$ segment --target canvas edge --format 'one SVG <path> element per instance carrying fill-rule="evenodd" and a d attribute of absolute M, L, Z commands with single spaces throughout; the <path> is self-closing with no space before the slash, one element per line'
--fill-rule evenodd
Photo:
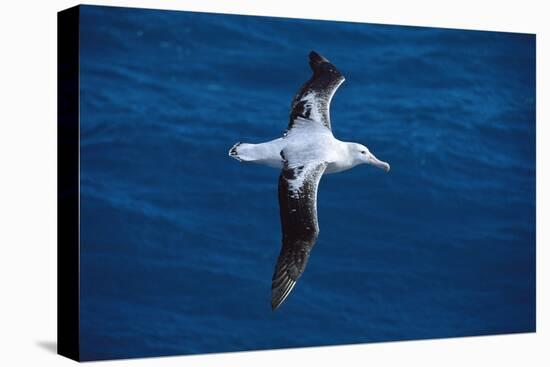
<path fill-rule="evenodd" d="M 80 219 L 79 210 L 79 29 L 80 7 L 76 6 L 57 13 L 57 132 L 57 203 L 58 207 L 57 218 L 57 353 L 68 358 L 80 361 L 79 293 L 80 288 L 79 273 L 79 223 Z"/>

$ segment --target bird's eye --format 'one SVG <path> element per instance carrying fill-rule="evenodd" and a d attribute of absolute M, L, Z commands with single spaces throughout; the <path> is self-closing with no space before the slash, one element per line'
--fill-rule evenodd
<path fill-rule="evenodd" d="M 362 150 L 364 151 L 361 151 L 361 154 L 366 154 L 366 151 Z"/>

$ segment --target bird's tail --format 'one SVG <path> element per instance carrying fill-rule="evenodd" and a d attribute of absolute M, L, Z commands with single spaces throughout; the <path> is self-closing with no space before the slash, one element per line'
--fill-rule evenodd
<path fill-rule="evenodd" d="M 240 161 L 251 161 L 253 160 L 249 153 L 250 153 L 248 148 L 249 148 L 255 144 L 250 144 L 246 143 L 238 142 L 229 150 L 228 155 Z"/>

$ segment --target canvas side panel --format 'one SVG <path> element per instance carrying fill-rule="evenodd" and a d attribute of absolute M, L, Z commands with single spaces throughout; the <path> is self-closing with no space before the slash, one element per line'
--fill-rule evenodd
<path fill-rule="evenodd" d="M 58 112 L 58 227 L 58 265 L 57 298 L 58 304 L 57 313 L 57 326 L 58 354 L 79 361 L 79 216 L 79 36 L 79 7 L 74 7 L 58 13 Z"/>

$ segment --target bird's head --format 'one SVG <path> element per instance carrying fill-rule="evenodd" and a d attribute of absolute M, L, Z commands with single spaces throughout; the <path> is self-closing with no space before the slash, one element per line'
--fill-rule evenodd
<path fill-rule="evenodd" d="M 387 173 L 390 169 L 390 165 L 386 162 L 381 161 L 372 154 L 367 147 L 361 144 L 356 143 L 352 143 L 347 146 L 349 150 L 353 161 L 353 165 L 364 164 L 369 164 L 379 168 L 384 169 Z"/>

